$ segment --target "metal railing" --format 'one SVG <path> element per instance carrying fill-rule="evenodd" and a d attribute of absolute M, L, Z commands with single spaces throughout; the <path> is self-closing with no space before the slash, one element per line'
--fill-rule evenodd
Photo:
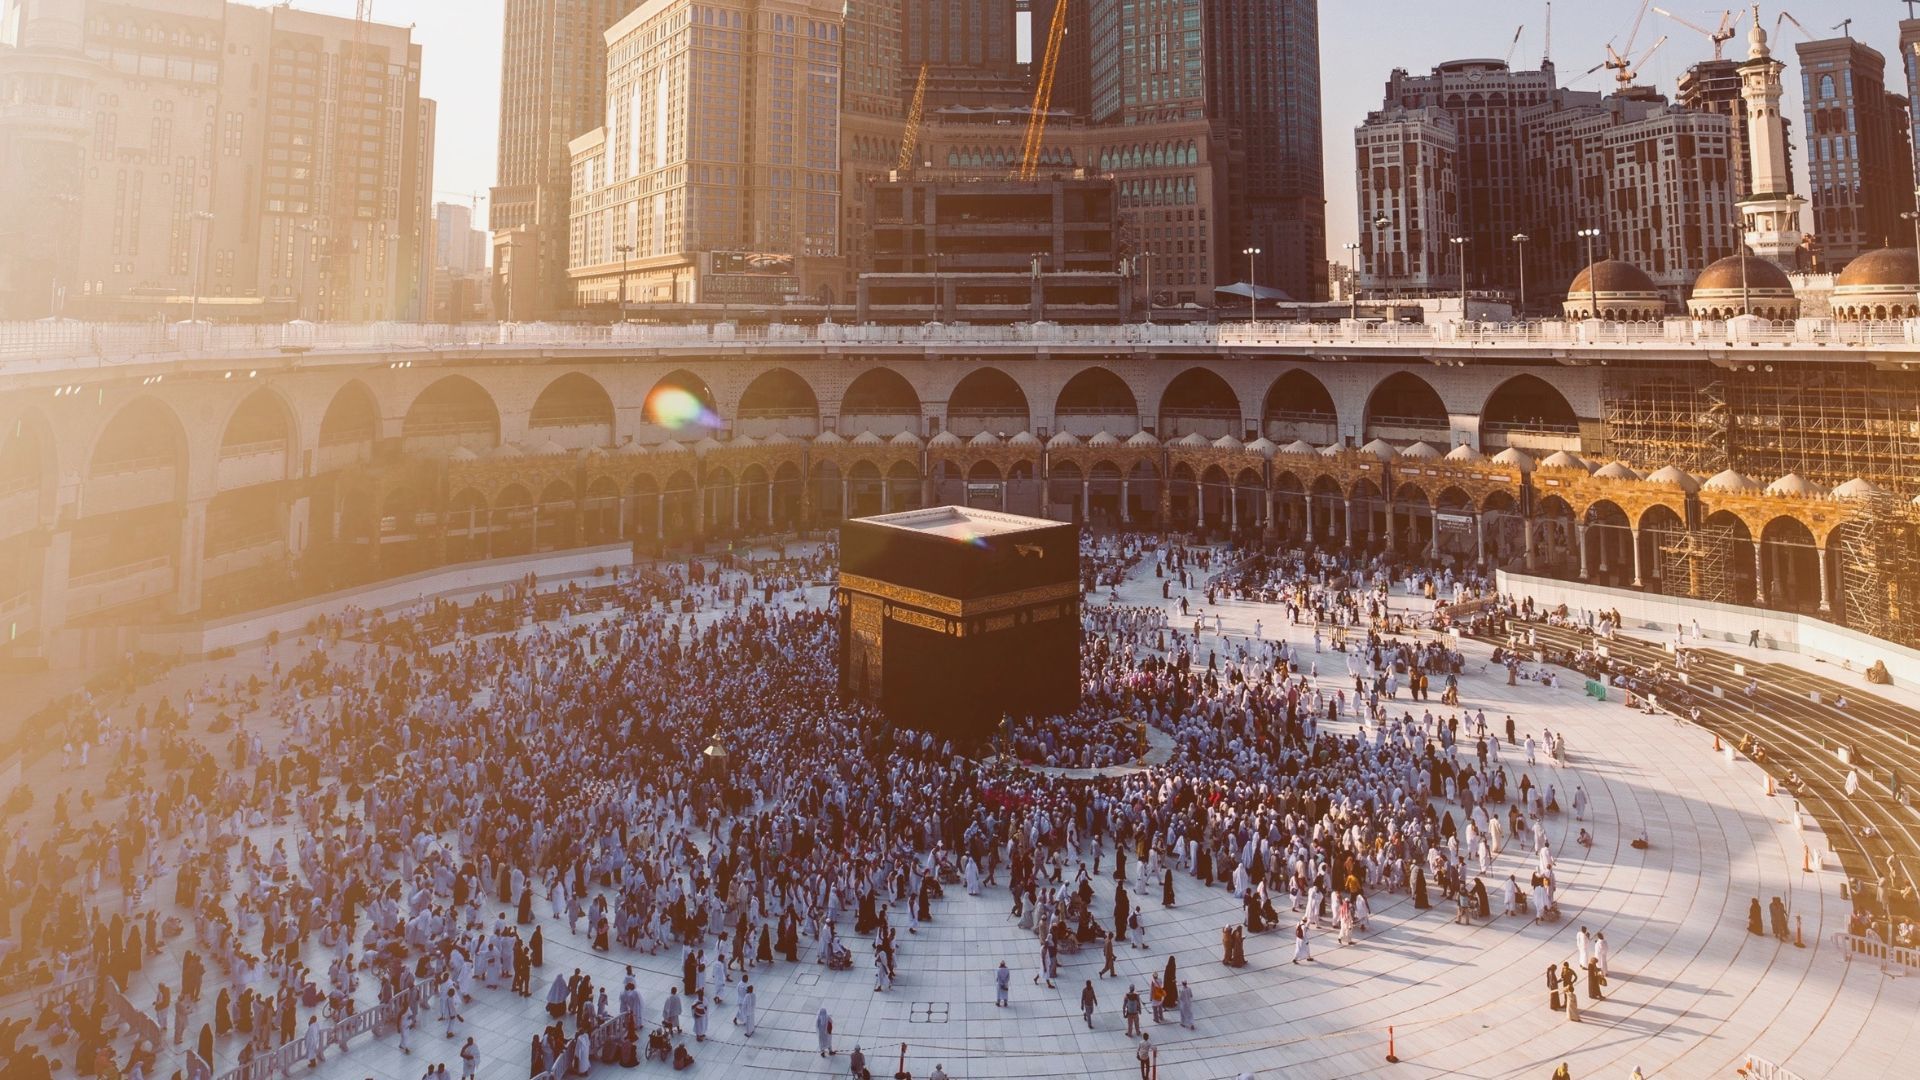
<path fill-rule="evenodd" d="M 79 588 L 121 580 L 149 571 L 166 567 L 171 564 L 171 556 L 161 555 L 137 561 L 69 577 L 68 588 Z"/>
<path fill-rule="evenodd" d="M 369 1031 L 379 1034 L 394 1028 L 402 1012 L 426 1001 L 424 984 L 415 984 L 386 1001 L 331 1024 L 327 1029 L 326 1042 L 344 1051 L 353 1037 Z M 309 1048 L 304 1036 L 298 1036 L 292 1041 L 217 1075 L 215 1080 L 267 1080 L 275 1076 L 291 1076 L 294 1066 L 310 1057 Z"/>
<path fill-rule="evenodd" d="M 1878 962 L 1883 966 L 1896 966 L 1920 973 L 1920 948 L 1900 946 L 1876 939 L 1855 935 L 1840 931 L 1833 934 L 1833 944 L 1843 951 L 1845 959 L 1851 962 L 1857 955 Z"/>
<path fill-rule="evenodd" d="M 1799 1075 L 1767 1059 L 1754 1055 L 1748 1055 L 1745 1059 L 1745 1064 L 1737 1070 L 1737 1074 L 1750 1080 L 1803 1080 Z"/>
<path fill-rule="evenodd" d="M 1497 324 L 1339 322 L 1066 325 L 1042 322 L 999 325 L 817 325 L 488 323 L 476 324 L 350 323 L 219 324 L 97 323 L 66 321 L 0 323 L 0 371 L 17 372 L 95 368 L 166 359 L 341 351 L 399 351 L 436 349 L 682 347 L 725 349 L 775 344 L 926 345 L 1090 345 L 1122 349 L 1143 346 L 1242 348 L 1370 347 L 1384 350 L 1416 347 L 1722 349 L 1737 346 L 1840 348 L 1904 346 L 1920 350 L 1920 320 L 1855 323 L 1820 319 L 1755 325 L 1675 318 L 1659 322 L 1621 323 L 1540 322 Z"/>

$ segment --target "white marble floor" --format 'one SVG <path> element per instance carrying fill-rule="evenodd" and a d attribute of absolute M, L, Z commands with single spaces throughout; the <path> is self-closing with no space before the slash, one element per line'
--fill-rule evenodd
<path fill-rule="evenodd" d="M 1725 1077 L 1752 1052 L 1813 1078 L 1912 1075 L 1896 1064 L 1920 1048 L 1920 981 L 1893 980 L 1868 964 L 1848 964 L 1826 940 L 1847 918 L 1837 872 L 1804 874 L 1788 800 L 1769 796 L 1758 768 L 1712 754 L 1710 736 L 1690 726 L 1583 697 L 1576 679 L 1559 689 L 1505 685 L 1504 673 L 1479 671 L 1487 650 L 1471 642 L 1462 704 L 1485 709 L 1495 729 L 1512 713 L 1522 733 L 1548 727 L 1567 734 L 1569 765 L 1528 769 L 1536 782 L 1587 789 L 1595 847 L 1574 845 L 1570 813 L 1550 826 L 1561 864 L 1563 921 L 1551 926 L 1498 916 L 1489 925 L 1455 926 L 1449 904 L 1417 913 L 1406 894 L 1377 895 L 1371 932 L 1342 949 L 1329 932 L 1315 942 L 1316 964 L 1291 966 L 1291 938 L 1270 932 L 1247 941 L 1249 965 L 1235 971 L 1218 963 L 1219 930 L 1240 912 L 1226 892 L 1178 875 L 1179 906 L 1162 910 L 1156 893 L 1142 897 L 1151 949 L 1122 949 L 1118 978 L 1094 979 L 1102 1002 L 1092 1031 L 1079 1021 L 1079 988 L 1100 966 L 1095 950 L 1065 960 L 1057 990 L 1035 985 L 1037 943 L 1014 925 L 1004 887 L 974 899 L 951 887 L 917 937 L 902 935 L 899 979 L 890 993 L 873 993 L 867 945 L 856 940 L 854 970 L 830 973 L 809 954 L 758 973 L 759 1033 L 748 1042 L 733 1023 L 736 987 L 712 1014 L 713 1039 L 695 1046 L 691 1076 L 845 1075 L 845 1051 L 859 1043 L 889 1075 L 904 1041 L 912 1075 L 925 1078 L 939 1062 L 953 1078 L 1134 1074 L 1137 1065 L 1118 1007 L 1129 980 L 1142 989 L 1171 953 L 1197 996 L 1196 1031 L 1148 1023 L 1163 1077 L 1546 1077 L 1564 1060 L 1575 1077 L 1624 1077 L 1637 1065 L 1650 1077 Z M 481 1080 L 525 1077 L 529 1038 L 547 1022 L 541 1001 L 483 989 L 465 1013 L 482 1052 Z M 576 966 L 613 989 L 627 964 L 640 974 L 652 1013 L 678 978 L 678 955 L 594 954 L 561 923 L 547 921 L 546 966 L 535 973 L 536 988 Z M 435 1060 L 458 1069 L 457 1042 L 424 1025 L 407 1057 L 391 1038 L 360 1041 L 319 1068 L 317 1078 L 414 1080 Z M 1607 934 L 1614 974 L 1606 1001 L 1584 1005 L 1579 1025 L 1547 1010 L 1542 969 L 1571 956 L 1579 927 Z M 1745 933 L 1747 903 L 1780 895 L 1803 923 L 1804 949 Z M 1268 639 L 1285 632 L 1311 651 L 1311 631 L 1287 627 L 1283 610 L 1231 602 L 1219 608 L 1228 637 L 1249 633 L 1258 618 Z M 823 1061 L 814 1051 L 813 1017 L 825 1003 L 843 1056 Z M 177 975 L 177 954 L 148 966 L 129 996 L 139 1006 L 151 1001 L 153 981 Z M 1011 1008 L 993 1006 L 993 969 L 1003 958 L 1015 971 Z M 1160 603 L 1150 568 L 1122 589 L 1122 602 Z M 1512 847 L 1487 876 L 1489 886 L 1528 867 Z M 1653 842 L 1645 852 L 1627 846 L 1643 826 Z M 1390 1026 L 1401 1064 L 1385 1064 Z M 1344 670 L 1331 653 L 1322 671 Z"/>

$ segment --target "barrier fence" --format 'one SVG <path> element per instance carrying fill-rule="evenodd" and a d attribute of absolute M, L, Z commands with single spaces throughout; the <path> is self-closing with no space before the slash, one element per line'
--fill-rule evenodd
<path fill-rule="evenodd" d="M 1834 944 L 1843 951 L 1845 958 L 1850 962 L 1856 955 L 1877 961 L 1884 966 L 1889 965 L 1902 967 L 1920 973 L 1920 948 L 1897 946 L 1877 939 L 1853 935 L 1842 931 L 1833 933 Z"/>
<path fill-rule="evenodd" d="M 1765 1058 L 1749 1055 L 1744 1066 L 1738 1070 L 1739 1074 L 1749 1080 L 1803 1080 L 1799 1075 Z"/>
<path fill-rule="evenodd" d="M 345 1052 L 354 1037 L 367 1032 L 378 1034 L 390 1029 L 396 1029 L 401 1014 L 425 1002 L 425 984 L 415 984 L 383 1002 L 338 1021 L 327 1027 L 326 1044 Z M 268 1080 L 272 1077 L 290 1075 L 294 1066 L 311 1058 L 309 1047 L 304 1036 L 297 1036 L 294 1040 L 216 1075 L 214 1080 Z"/>
<path fill-rule="evenodd" d="M 599 1061 L 604 1060 L 608 1044 L 621 1035 L 626 1024 L 625 1014 L 619 1014 L 597 1025 L 588 1034 L 590 1052 L 593 1059 Z M 572 1071 L 565 1067 L 550 1068 L 532 1076 L 529 1080 L 562 1080 Z M 637 1039 L 640 1031 L 636 1026 L 635 1035 Z M 568 1060 L 563 1052 L 562 1061 Z"/>

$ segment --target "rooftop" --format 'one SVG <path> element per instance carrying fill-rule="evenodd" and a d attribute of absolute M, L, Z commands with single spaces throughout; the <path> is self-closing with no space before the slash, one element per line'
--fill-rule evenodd
<path fill-rule="evenodd" d="M 1059 527 L 1059 522 L 962 506 L 944 506 L 864 518 L 867 523 L 969 543 L 984 537 L 1009 535 Z"/>

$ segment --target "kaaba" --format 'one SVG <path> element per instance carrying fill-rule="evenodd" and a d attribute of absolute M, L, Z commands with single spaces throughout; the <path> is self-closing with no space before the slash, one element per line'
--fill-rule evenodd
<path fill-rule="evenodd" d="M 894 726 L 935 732 L 966 745 L 977 745 L 993 737 L 1003 717 L 1061 714 L 1076 708 L 1080 692 L 1079 536 L 1075 525 L 963 507 L 939 507 L 847 521 L 841 528 L 838 596 L 840 688 L 844 694 L 879 706 Z"/>

